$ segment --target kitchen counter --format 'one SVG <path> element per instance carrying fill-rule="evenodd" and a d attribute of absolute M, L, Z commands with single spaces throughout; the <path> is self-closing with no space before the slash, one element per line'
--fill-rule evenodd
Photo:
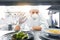
<path fill-rule="evenodd" d="M 12 35 L 16 32 L 14 31 L 1 31 L 0 29 L 1 34 L 0 32 L 0 40 L 13 40 L 11 39 Z"/>
<path fill-rule="evenodd" d="M 8 34 L 16 31 L 4 31 L 0 30 L 0 40 L 11 40 L 11 33 L 10 35 Z M 46 36 L 44 34 L 46 33 L 40 32 L 40 40 L 44 40 L 45 37 L 46 39 Z M 44 38 L 42 38 L 43 36 Z M 48 37 L 47 39 L 49 39 Z M 7 35 L 6 36 L 6 34 L 7 34 Z"/>
<path fill-rule="evenodd" d="M 6 36 L 6 34 L 13 32 L 15 31 L 4 31 L 0 30 L 0 40 L 8 40 L 11 36 L 12 35 L 8 36 L 10 35 Z"/>
<path fill-rule="evenodd" d="M 42 32 L 40 36 L 40 39 L 43 40 L 60 40 L 60 36 L 52 36 L 46 33 Z"/>
<path fill-rule="evenodd" d="M 11 40 L 11 35 L 9 35 L 8 33 L 11 33 L 16 31 L 2 31 L 2 30 L 0 30 L 0 40 Z M 40 40 L 60 40 L 60 38 L 54 37 L 54 38 L 52 38 L 50 36 L 48 36 L 49 35 L 43 32 L 40 32 L 40 37 L 39 38 L 40 38 Z M 7 34 L 7 35 L 6 35 Z"/>

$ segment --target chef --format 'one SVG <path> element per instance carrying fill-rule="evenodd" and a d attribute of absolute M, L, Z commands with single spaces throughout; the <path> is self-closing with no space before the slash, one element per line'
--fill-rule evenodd
<path fill-rule="evenodd" d="M 39 38 L 40 32 L 41 30 L 44 30 L 45 28 L 48 28 L 48 24 L 47 21 L 43 18 L 42 13 L 40 13 L 39 9 L 33 8 L 29 12 L 30 15 L 28 17 L 23 17 L 23 19 L 22 20 L 20 19 L 20 21 L 19 22 L 22 23 L 20 25 L 18 25 L 15 27 L 15 30 L 20 30 L 22 29 L 25 30 L 25 27 L 26 27 L 26 30 L 30 29 L 29 30 L 32 30 L 33 31 L 33 35 L 34 35 L 34 40 L 42 40 Z M 22 25 L 21 25 L 22 24 Z"/>

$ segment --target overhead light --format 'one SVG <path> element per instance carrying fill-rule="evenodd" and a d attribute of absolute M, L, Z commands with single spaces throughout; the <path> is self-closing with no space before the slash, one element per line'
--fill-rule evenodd
<path fill-rule="evenodd" d="M 30 3 L 18 3 L 15 5 L 21 5 L 19 6 L 23 5 L 22 6 L 26 5 L 30 5 Z"/>

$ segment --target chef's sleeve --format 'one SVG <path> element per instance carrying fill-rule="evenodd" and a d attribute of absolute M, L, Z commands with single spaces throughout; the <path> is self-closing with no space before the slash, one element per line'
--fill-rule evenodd
<path fill-rule="evenodd" d="M 48 19 L 43 18 L 40 18 L 40 26 L 42 27 L 42 31 L 43 30 L 49 27 L 47 20 Z"/>

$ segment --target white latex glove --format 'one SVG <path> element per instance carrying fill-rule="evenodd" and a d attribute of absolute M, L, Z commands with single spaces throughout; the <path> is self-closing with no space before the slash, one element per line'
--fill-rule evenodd
<path fill-rule="evenodd" d="M 19 18 L 19 23 L 21 24 L 25 22 L 27 18 L 26 19 L 25 13 L 22 12 L 18 15 L 20 15 Z"/>

